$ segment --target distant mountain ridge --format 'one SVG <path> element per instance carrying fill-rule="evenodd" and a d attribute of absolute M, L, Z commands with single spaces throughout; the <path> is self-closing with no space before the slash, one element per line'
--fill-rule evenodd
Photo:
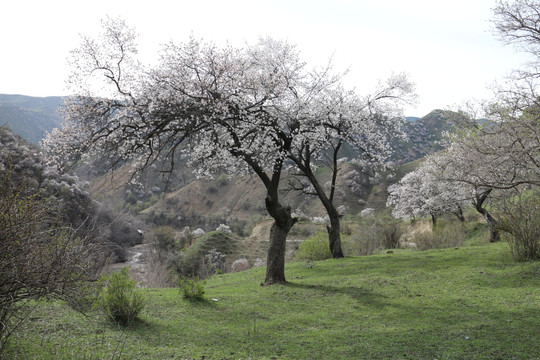
<path fill-rule="evenodd" d="M 55 96 L 47 97 L 35 97 L 20 95 L 16 95 L 0 94 L 0 126 L 8 126 L 12 131 L 31 143 L 38 144 L 42 139 L 46 133 L 57 127 L 61 124 L 62 120 L 58 112 L 58 110 L 62 103 L 62 97 Z"/>
<path fill-rule="evenodd" d="M 394 144 L 394 153 L 391 159 L 398 164 L 402 164 L 419 159 L 431 153 L 441 150 L 443 147 L 441 143 L 444 132 L 452 129 L 453 127 L 451 119 L 456 117 L 457 113 L 451 111 L 436 109 L 421 118 L 407 117 L 403 129 L 408 138 L 408 141 L 400 141 Z"/>
<path fill-rule="evenodd" d="M 45 134 L 61 124 L 62 120 L 58 111 L 63 102 L 63 98 L 59 96 L 37 97 L 18 95 L 0 94 L 0 126 L 6 125 L 14 132 L 30 142 L 37 144 L 41 141 Z M 445 120 L 445 110 L 435 110 L 422 117 L 416 117 L 410 116 L 405 118 L 405 131 L 411 140 L 411 144 L 398 144 L 396 157 L 404 161 L 410 161 L 423 156 L 433 149 L 433 141 L 440 140 L 441 134 L 444 129 L 448 128 L 448 124 Z"/>

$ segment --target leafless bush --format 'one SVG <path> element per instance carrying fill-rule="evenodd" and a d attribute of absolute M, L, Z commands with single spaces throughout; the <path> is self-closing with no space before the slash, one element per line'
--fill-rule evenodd
<path fill-rule="evenodd" d="M 531 260 L 540 258 L 540 191 L 536 190 L 518 194 L 507 198 L 498 206 L 499 210 L 499 219 L 498 228 L 505 233 L 513 257 L 516 261 Z"/>
<path fill-rule="evenodd" d="M 466 232 L 462 226 L 451 226 L 443 224 L 439 224 L 433 231 L 418 231 L 412 236 L 411 241 L 417 245 L 417 249 L 420 250 L 438 249 L 456 247 L 461 246 L 466 237 Z"/>
<path fill-rule="evenodd" d="M 220 252 L 215 249 L 210 249 L 201 261 L 199 269 L 199 277 L 204 279 L 209 277 L 217 273 L 221 273 L 225 272 L 226 266 L 226 255 Z"/>
<path fill-rule="evenodd" d="M 172 275 L 172 267 L 174 263 L 174 255 L 161 249 L 155 247 L 148 253 L 148 266 L 146 280 L 146 286 L 150 288 L 163 288 L 172 286 L 175 283 Z"/>
<path fill-rule="evenodd" d="M 347 255 L 358 256 L 370 255 L 382 247 L 382 227 L 378 222 L 374 221 L 362 225 L 360 231 L 352 235 L 348 238 L 343 238 L 342 244 L 344 251 Z"/>
<path fill-rule="evenodd" d="M 24 183 L 15 184 L 10 182 L 10 174 L 3 171 L 0 175 L 0 352 L 14 329 L 26 318 L 28 308 L 24 306 L 28 301 L 43 298 L 56 298 L 66 300 L 76 308 L 81 299 L 87 299 L 89 287 L 88 281 L 94 280 L 105 261 L 105 254 L 100 244 L 95 242 L 87 228 L 81 237 L 81 232 L 62 223 L 52 215 L 58 212 L 58 204 L 26 190 Z"/>
<path fill-rule="evenodd" d="M 381 234 L 382 246 L 387 249 L 392 249 L 399 248 L 399 241 L 404 232 L 400 222 L 392 221 L 383 224 L 381 230 Z"/>

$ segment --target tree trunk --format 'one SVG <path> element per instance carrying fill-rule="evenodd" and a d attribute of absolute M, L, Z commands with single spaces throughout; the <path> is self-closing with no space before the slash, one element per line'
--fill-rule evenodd
<path fill-rule="evenodd" d="M 276 284 L 281 284 L 286 282 L 285 273 L 285 260 L 286 242 L 287 236 L 292 226 L 296 223 L 296 219 L 291 217 L 291 211 L 290 207 L 284 207 L 279 202 L 274 200 L 269 196 L 267 196 L 266 203 L 267 209 L 270 215 L 275 219 L 270 231 L 269 247 L 267 257 L 267 263 L 265 285 Z"/>
<path fill-rule="evenodd" d="M 483 209 L 481 210 L 484 210 L 480 212 L 483 216 L 487 223 L 490 231 L 490 242 L 495 242 L 500 241 L 500 234 L 498 230 L 497 229 L 497 223 L 495 219 L 491 216 L 487 210 Z"/>
<path fill-rule="evenodd" d="M 455 213 L 453 213 L 457 216 L 461 223 L 464 223 L 465 221 L 465 219 L 461 206 L 458 206 L 458 207 Z"/>
<path fill-rule="evenodd" d="M 339 215 L 336 209 L 331 205 L 333 209 L 327 212 L 330 218 L 330 225 L 327 225 L 327 230 L 329 237 L 329 243 L 330 251 L 332 255 L 332 258 L 343 258 L 344 254 L 341 246 L 340 229 L 340 222 Z"/>
<path fill-rule="evenodd" d="M 435 228 L 437 223 L 437 217 L 433 214 L 431 214 L 432 223 L 432 227 Z"/>
<path fill-rule="evenodd" d="M 330 225 L 327 225 L 327 229 L 329 237 L 329 246 L 331 254 L 333 258 L 343 258 L 344 254 L 341 246 L 340 229 L 340 217 L 333 202 L 335 191 L 338 172 L 338 154 L 342 143 L 341 139 L 334 148 L 333 156 L 332 175 L 330 194 L 327 196 L 324 189 L 311 169 L 311 154 L 309 144 L 306 144 L 303 150 L 304 154 L 300 151 L 298 156 L 289 155 L 290 159 L 295 162 L 298 167 L 308 179 L 315 190 L 316 194 L 325 208 L 330 219 Z"/>
<path fill-rule="evenodd" d="M 500 240 L 500 234 L 497 228 L 497 222 L 485 208 L 483 208 L 483 204 L 493 189 L 489 189 L 480 194 L 477 194 L 475 198 L 474 205 L 477 211 L 482 214 L 490 230 L 490 242 L 496 242 Z"/>
<path fill-rule="evenodd" d="M 266 284 L 286 283 L 285 272 L 285 262 L 286 240 L 288 232 L 287 228 L 283 229 L 275 220 L 270 231 L 270 242 L 267 257 L 267 263 L 265 283 Z"/>

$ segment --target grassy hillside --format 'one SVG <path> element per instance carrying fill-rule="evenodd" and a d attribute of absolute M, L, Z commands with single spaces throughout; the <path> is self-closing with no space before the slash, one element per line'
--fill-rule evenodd
<path fill-rule="evenodd" d="M 12 359 L 269 359 L 540 359 L 540 262 L 515 263 L 509 259 L 507 244 L 498 243 L 483 246 L 421 252 L 401 250 L 390 254 L 309 263 L 299 262 L 287 264 L 288 284 L 263 287 L 259 285 L 264 277 L 264 268 L 258 268 L 240 273 L 213 276 L 206 284 L 206 301 L 193 303 L 183 299 L 176 288 L 140 290 L 149 301 L 140 323 L 125 330 L 113 326 L 94 314 L 87 318 L 78 315 L 61 303 L 40 303 L 29 320 L 13 338 L 7 356 Z"/>

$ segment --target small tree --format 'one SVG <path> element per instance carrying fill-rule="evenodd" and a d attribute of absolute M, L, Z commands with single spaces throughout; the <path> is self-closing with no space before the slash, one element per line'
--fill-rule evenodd
<path fill-rule="evenodd" d="M 414 218 L 418 216 L 430 216 L 435 227 L 436 219 L 443 214 L 451 213 L 455 214 L 463 222 L 462 208 L 465 207 L 472 197 L 472 189 L 464 183 L 445 181 L 440 178 L 444 172 L 443 168 L 438 166 L 438 162 L 433 160 L 433 156 L 428 158 L 416 170 L 407 174 L 396 184 L 390 186 L 388 190 L 389 194 L 387 201 L 387 206 L 393 206 L 392 213 L 395 218 Z"/>
<path fill-rule="evenodd" d="M 138 317 L 145 305 L 145 301 L 141 293 L 137 292 L 134 280 L 129 278 L 129 267 L 123 267 L 121 271 L 101 278 L 104 286 L 99 304 L 109 318 L 113 321 L 123 326 L 131 325 Z"/>
<path fill-rule="evenodd" d="M 329 216 L 330 223 L 327 227 L 330 251 L 334 258 L 344 257 L 340 237 L 340 214 L 335 203 L 336 183 L 339 170 L 339 160 L 341 148 L 346 144 L 360 152 L 359 157 L 370 166 L 382 166 L 391 154 L 391 139 L 400 137 L 401 115 L 399 103 L 412 99 L 413 86 L 403 74 L 391 77 L 372 94 L 363 98 L 351 91 L 346 91 L 339 87 L 328 89 L 317 97 L 311 106 L 307 107 L 306 121 L 301 126 L 299 141 L 295 141 L 288 156 L 300 170 L 302 176 L 308 179 L 311 186 L 305 188 L 300 180 L 297 188 L 309 194 L 318 196 Z M 318 163 L 329 164 L 332 174 L 329 190 L 327 192 L 313 168 Z"/>

